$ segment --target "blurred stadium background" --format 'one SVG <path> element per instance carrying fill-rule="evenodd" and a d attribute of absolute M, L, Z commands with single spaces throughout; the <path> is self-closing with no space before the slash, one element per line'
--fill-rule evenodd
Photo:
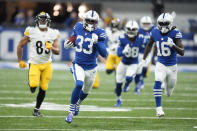
<path fill-rule="evenodd" d="M 0 130 L 86 130 L 176 130 L 195 130 L 197 127 L 197 97 L 196 93 L 197 81 L 197 27 L 197 0 L 56 0 L 0 0 Z M 95 111 L 90 111 L 85 106 L 80 113 L 79 117 L 76 117 L 71 125 L 66 124 L 64 120 L 65 114 L 64 107 L 70 103 L 70 96 L 74 85 L 74 81 L 72 75 L 69 71 L 65 71 L 66 63 L 74 58 L 74 53 L 73 49 L 64 50 L 63 45 L 64 41 L 72 32 L 72 28 L 75 23 L 80 20 L 83 13 L 90 9 L 95 9 L 100 15 L 101 19 L 99 25 L 104 28 L 108 26 L 113 17 L 120 18 L 122 30 L 127 20 L 134 19 L 138 21 L 142 16 L 147 15 L 151 16 L 154 21 L 161 12 L 170 12 L 174 17 L 174 23 L 183 34 L 183 42 L 185 49 L 185 56 L 182 57 L 178 56 L 179 69 L 178 78 L 178 82 L 174 94 L 170 99 L 163 95 L 162 100 L 166 117 L 160 120 L 155 117 L 155 108 L 152 88 L 154 83 L 154 73 L 150 73 L 150 77 L 145 80 L 145 88 L 139 96 L 134 95 L 133 90 L 123 95 L 123 106 L 117 109 L 113 108 L 116 100 L 114 92 L 115 84 L 115 78 L 114 74 L 109 76 L 100 71 L 100 84 L 99 89 L 92 90 L 91 95 L 84 101 L 83 105 L 90 105 L 89 109 Z M 28 86 L 28 70 L 19 70 L 18 67 L 16 51 L 18 43 L 21 38 L 26 27 L 34 25 L 34 17 L 41 11 L 48 12 L 52 19 L 52 27 L 60 30 L 60 38 L 59 43 L 61 47 L 61 54 L 52 56 L 54 60 L 53 65 L 54 69 L 62 69 L 60 70 L 54 70 L 54 74 L 49 87 L 46 98 L 41 108 L 42 112 L 45 116 L 44 118 L 32 118 L 31 114 L 36 97 L 36 94 L 30 94 Z M 24 48 L 23 60 L 28 60 L 28 46 Z M 103 70 L 106 67 L 102 64 L 99 64 L 99 69 Z M 113 109 L 109 111 L 102 111 L 109 107 Z M 103 107 L 101 110 L 91 106 Z M 53 106 L 50 110 L 47 105 Z"/>
<path fill-rule="evenodd" d="M 84 1 L 82 0 L 69 1 L 59 0 L 57 2 L 54 0 L 49 1 L 45 0 L 40 1 L 38 0 L 27 0 L 29 1 L 21 0 L 7 0 L 3 1 L 0 1 L 0 60 L 16 60 L 16 47 L 21 36 L 22 38 L 25 27 L 34 25 L 34 18 L 39 12 L 44 11 L 49 13 L 52 19 L 52 27 L 60 30 L 61 32 L 60 42 L 61 48 L 61 53 L 59 56 L 55 56 L 55 61 L 66 61 L 71 60 L 73 56 L 72 49 L 68 50 L 63 49 L 63 43 L 64 39 L 68 37 L 72 31 L 73 25 L 78 21 L 80 21 L 82 16 L 84 12 L 90 9 L 96 10 L 100 15 L 101 19 L 99 24 L 101 27 L 105 27 L 109 25 L 111 18 L 115 17 L 121 19 L 121 28 L 125 28 L 124 27 L 125 22 L 130 19 L 134 19 L 139 20 L 142 16 L 147 15 L 152 17 L 154 21 L 161 12 L 170 12 L 175 17 L 174 24 L 182 31 L 183 35 L 183 43 L 185 47 L 185 57 L 178 57 L 180 63 L 188 63 L 192 64 L 197 63 L 197 22 L 197 1 L 195 0 L 112 0 L 93 0 L 95 1 L 89 0 Z M 28 57 L 28 49 L 25 47 L 23 56 L 26 61 Z"/>

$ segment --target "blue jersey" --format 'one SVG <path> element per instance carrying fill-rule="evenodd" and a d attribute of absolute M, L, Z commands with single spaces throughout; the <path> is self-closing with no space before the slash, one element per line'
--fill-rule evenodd
<path fill-rule="evenodd" d="M 74 36 L 76 36 L 77 37 L 75 42 L 76 46 L 76 50 L 74 63 L 76 63 L 81 66 L 84 70 L 89 70 L 94 68 L 97 66 L 96 61 L 98 55 L 99 53 L 102 57 L 106 57 L 107 56 L 106 45 L 106 35 L 104 30 L 99 28 L 98 28 L 91 32 L 86 31 L 84 28 L 82 23 L 78 22 L 75 26 L 74 29 Z M 98 42 L 95 44 L 93 43 L 92 38 L 92 34 L 95 33 L 98 37 Z"/>
<path fill-rule="evenodd" d="M 156 29 L 156 26 L 152 26 L 152 27 L 149 31 L 143 30 L 145 29 L 140 28 L 138 32 L 139 36 L 145 37 L 144 38 L 143 44 L 142 42 L 140 49 L 139 47 L 139 53 L 144 54 L 144 51 L 146 46 L 150 39 L 150 33 L 155 27 Z"/>
<path fill-rule="evenodd" d="M 152 30 L 150 34 L 152 39 L 154 40 L 157 51 L 158 61 L 159 62 L 167 66 L 171 66 L 177 64 L 177 56 L 176 56 L 177 54 L 175 50 L 171 47 L 167 45 L 168 40 L 171 39 L 175 42 L 175 39 L 178 38 L 182 38 L 182 36 L 181 32 L 176 29 L 174 29 L 168 32 L 167 34 L 163 35 L 161 33 L 158 28 L 156 28 Z"/>
<path fill-rule="evenodd" d="M 133 43 L 130 42 L 126 34 L 123 34 L 125 35 L 121 35 L 119 38 L 120 42 L 119 48 L 118 46 L 118 50 L 117 52 L 118 56 L 122 56 L 122 60 L 121 61 L 126 65 L 134 64 L 138 64 L 138 58 L 140 45 L 143 43 L 144 38 L 140 36 L 136 36 L 136 38 Z M 129 45 L 131 49 L 131 53 L 132 53 L 131 57 L 126 57 L 122 52 L 127 44 L 129 44 Z"/>

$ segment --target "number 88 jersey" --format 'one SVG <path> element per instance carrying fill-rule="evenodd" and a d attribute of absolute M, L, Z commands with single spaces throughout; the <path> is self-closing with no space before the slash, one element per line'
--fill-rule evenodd
<path fill-rule="evenodd" d="M 177 59 L 176 54 L 177 54 L 175 50 L 167 44 L 169 43 L 172 39 L 174 43 L 175 41 L 175 39 L 181 39 L 182 37 L 182 35 L 180 31 L 176 29 L 171 30 L 166 34 L 161 34 L 161 32 L 157 29 L 159 28 L 155 28 L 151 31 L 150 35 L 153 40 L 154 40 L 156 49 L 157 49 L 158 62 L 159 62 L 167 66 L 171 66 L 177 64 Z"/>
<path fill-rule="evenodd" d="M 43 64 L 52 61 L 51 56 L 52 54 L 50 50 L 46 48 L 45 43 L 46 42 L 48 41 L 49 42 L 52 44 L 53 44 L 54 40 L 59 38 L 59 31 L 54 29 L 48 28 L 48 30 L 43 32 L 44 31 L 39 31 L 41 30 L 37 27 L 27 27 L 24 33 L 25 36 L 29 37 L 30 40 L 29 45 L 28 54 L 29 58 L 28 63 L 37 64 Z"/>

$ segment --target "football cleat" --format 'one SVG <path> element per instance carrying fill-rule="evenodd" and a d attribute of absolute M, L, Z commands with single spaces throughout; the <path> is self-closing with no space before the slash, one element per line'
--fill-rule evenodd
<path fill-rule="evenodd" d="M 75 109 L 74 116 L 77 116 L 79 112 L 80 106 L 79 104 L 76 104 Z"/>
<path fill-rule="evenodd" d="M 122 104 L 122 102 L 119 98 L 114 106 L 116 107 L 120 107 Z"/>
<path fill-rule="evenodd" d="M 165 114 L 162 108 L 163 107 L 157 107 L 156 110 L 156 116 L 161 117 L 163 117 Z"/>
<path fill-rule="evenodd" d="M 130 89 L 130 87 L 128 86 L 124 86 L 124 92 L 128 92 Z"/>
<path fill-rule="evenodd" d="M 139 89 L 142 90 L 144 88 L 144 84 L 141 80 L 139 84 Z"/>
<path fill-rule="evenodd" d="M 134 93 L 137 95 L 140 95 L 140 92 L 138 88 L 137 87 L 134 89 Z"/>
<path fill-rule="evenodd" d="M 38 109 L 34 109 L 33 113 L 31 114 L 34 116 L 39 117 L 43 117 L 43 113 L 42 115 Z"/>
<path fill-rule="evenodd" d="M 68 114 L 65 119 L 65 120 L 67 123 L 71 123 L 73 118 L 73 113 L 72 112 L 68 112 Z"/>

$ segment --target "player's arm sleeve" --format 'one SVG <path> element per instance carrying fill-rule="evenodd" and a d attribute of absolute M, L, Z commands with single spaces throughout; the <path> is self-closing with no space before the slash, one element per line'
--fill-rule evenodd
<path fill-rule="evenodd" d="M 175 35 L 175 45 L 177 46 L 173 46 L 173 47 L 179 55 L 184 56 L 184 47 L 182 43 L 182 36 L 181 32 L 177 30 L 176 34 Z"/>
<path fill-rule="evenodd" d="M 123 44 L 121 39 L 119 37 L 119 42 L 120 42 L 119 46 L 117 50 L 117 54 L 119 57 L 123 56 L 123 53 L 122 52 L 124 48 L 124 44 Z"/>
<path fill-rule="evenodd" d="M 97 43 L 98 49 L 98 51 L 101 56 L 106 58 L 107 56 L 106 44 L 105 41 L 100 41 Z"/>
<path fill-rule="evenodd" d="M 73 32 L 71 36 L 77 36 L 77 31 L 79 28 L 81 23 L 77 22 L 79 23 L 76 23 L 73 29 Z"/>
<path fill-rule="evenodd" d="M 59 39 L 60 37 L 60 33 L 57 29 L 57 35 L 56 39 Z"/>
<path fill-rule="evenodd" d="M 30 29 L 31 31 L 30 27 L 27 27 L 24 32 L 24 36 L 30 37 Z"/>

